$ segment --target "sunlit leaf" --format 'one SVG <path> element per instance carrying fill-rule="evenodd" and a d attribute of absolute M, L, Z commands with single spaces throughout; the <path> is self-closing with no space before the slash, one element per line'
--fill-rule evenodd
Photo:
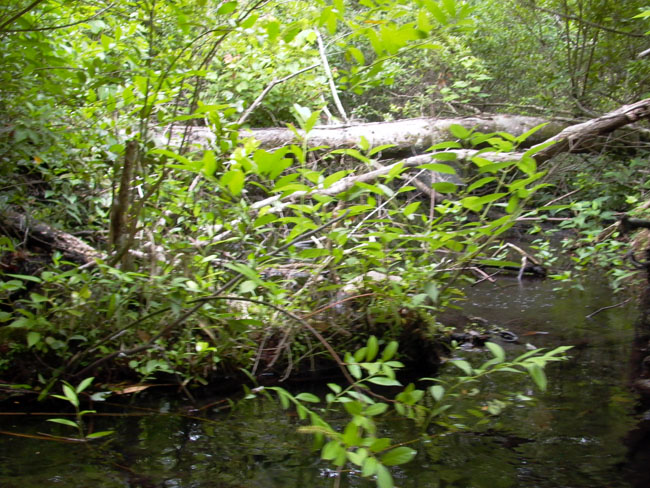
<path fill-rule="evenodd" d="M 383 464 L 388 466 L 399 465 L 407 463 L 413 459 L 417 453 L 414 449 L 404 446 L 400 446 L 385 453 L 380 459 Z"/>

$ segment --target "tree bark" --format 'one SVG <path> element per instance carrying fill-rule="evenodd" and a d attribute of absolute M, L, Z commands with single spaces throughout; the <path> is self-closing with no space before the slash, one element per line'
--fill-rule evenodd
<path fill-rule="evenodd" d="M 60 251 L 65 259 L 78 264 L 85 265 L 95 262 L 95 259 L 105 258 L 102 254 L 75 236 L 56 229 L 49 225 L 39 221 L 32 220 L 22 214 L 6 209 L 0 216 L 0 231 L 8 235 L 12 235 L 20 239 L 24 239 L 36 246 L 45 248 L 51 251 Z"/>
<path fill-rule="evenodd" d="M 426 151 L 431 145 L 451 140 L 456 138 L 448 131 L 452 124 L 460 125 L 469 130 L 473 129 L 485 133 L 502 131 L 518 136 L 541 124 L 548 124 L 531 136 L 527 141 L 529 145 L 539 143 L 555 135 L 568 126 L 567 122 L 549 121 L 545 118 L 502 114 L 446 119 L 424 118 L 407 119 L 388 122 L 379 122 L 348 125 L 317 126 L 309 132 L 307 142 L 309 147 L 327 146 L 331 150 L 357 147 L 364 137 L 374 147 L 385 145 L 395 145 L 384 153 L 391 154 L 407 152 L 412 155 Z M 285 128 L 268 128 L 264 129 L 242 129 L 239 137 L 252 137 L 258 140 L 263 148 L 276 148 L 299 142 L 292 130 Z M 189 142 L 204 146 L 215 139 L 209 127 L 193 127 L 189 133 Z M 182 138 L 185 128 L 176 127 L 172 135 L 172 144 Z M 304 131 L 298 130 L 298 134 L 304 136 Z"/>

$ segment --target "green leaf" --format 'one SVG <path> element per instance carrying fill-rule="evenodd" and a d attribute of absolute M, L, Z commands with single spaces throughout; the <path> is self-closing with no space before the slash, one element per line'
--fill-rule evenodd
<path fill-rule="evenodd" d="M 382 356 L 382 361 L 388 361 L 394 357 L 394 356 L 397 351 L 399 344 L 397 341 L 391 341 L 384 349 Z"/>
<path fill-rule="evenodd" d="M 531 377 L 535 383 L 541 391 L 545 391 L 547 387 L 547 380 L 546 375 L 543 369 L 540 365 L 536 364 L 531 364 L 526 366 L 527 369 Z"/>
<path fill-rule="evenodd" d="M 372 405 L 365 409 L 364 413 L 368 416 L 374 416 L 383 414 L 388 408 L 388 405 L 384 403 L 377 403 L 373 405 Z"/>
<path fill-rule="evenodd" d="M 341 386 L 340 386 L 337 384 L 332 383 L 328 383 L 327 385 L 334 393 L 338 395 L 342 390 Z"/>
<path fill-rule="evenodd" d="M 439 401 L 443 398 L 445 392 L 445 388 L 443 386 L 439 385 L 434 385 L 429 388 L 429 391 L 434 400 Z"/>
<path fill-rule="evenodd" d="M 366 361 L 373 361 L 377 355 L 379 349 L 377 337 L 373 335 L 368 338 L 366 349 L 367 347 L 366 354 Z"/>
<path fill-rule="evenodd" d="M 493 355 L 498 361 L 500 363 L 504 361 L 505 361 L 505 352 L 501 346 L 495 343 L 489 342 L 485 342 L 485 346 Z"/>
<path fill-rule="evenodd" d="M 325 460 L 334 460 L 339 456 L 341 451 L 345 452 L 345 450 L 338 440 L 331 440 L 322 447 L 321 454 L 321 458 Z"/>
<path fill-rule="evenodd" d="M 360 379 L 362 376 L 362 372 L 360 366 L 357 364 L 348 364 L 347 367 L 351 375 L 356 379 Z"/>
<path fill-rule="evenodd" d="M 240 170 L 234 169 L 224 173 L 220 179 L 220 184 L 227 187 L 230 192 L 234 197 L 240 194 L 243 188 L 245 180 L 244 173 Z"/>
<path fill-rule="evenodd" d="M 373 475 L 377 472 L 377 468 L 379 464 L 378 460 L 374 456 L 369 456 L 364 459 L 362 464 L 362 468 L 361 475 L 364 477 L 369 477 Z"/>
<path fill-rule="evenodd" d="M 519 143 L 523 142 L 529 137 L 536 132 L 547 125 L 548 125 L 548 122 L 546 122 L 536 126 L 517 137 L 516 136 L 515 141 Z"/>
<path fill-rule="evenodd" d="M 342 439 L 344 443 L 348 446 L 354 446 L 359 445 L 361 441 L 361 437 L 359 435 L 359 427 L 353 422 L 349 422 L 345 428 L 343 434 Z"/>
<path fill-rule="evenodd" d="M 465 128 L 461 125 L 457 124 L 454 124 L 450 125 L 449 130 L 451 134 L 460 139 L 467 139 L 472 133 L 472 131 L 470 131 Z"/>
<path fill-rule="evenodd" d="M 27 343 L 28 347 L 31 347 L 40 342 L 41 338 L 41 333 L 32 331 L 27 334 Z"/>
<path fill-rule="evenodd" d="M 456 170 L 451 166 L 445 164 L 437 163 L 427 163 L 416 167 L 419 169 L 427 169 L 435 172 L 447 174 L 456 174 Z M 446 153 L 438 153 L 437 155 L 444 154 Z"/>
<path fill-rule="evenodd" d="M 319 403 L 320 399 L 315 395 L 310 393 L 304 392 L 303 392 L 294 397 L 298 400 L 307 402 L 312 403 Z"/>
<path fill-rule="evenodd" d="M 431 185 L 432 189 L 440 193 L 456 193 L 457 189 L 457 185 L 454 184 L 449 182 L 436 182 Z"/>
<path fill-rule="evenodd" d="M 535 173 L 537 169 L 537 163 L 532 157 L 528 156 L 523 156 L 521 160 L 517 163 L 517 167 L 526 174 L 531 175 Z"/>
<path fill-rule="evenodd" d="M 439 290 L 435 282 L 430 282 L 425 285 L 424 290 L 427 295 L 431 300 L 434 304 L 438 302 L 439 294 Z"/>
<path fill-rule="evenodd" d="M 408 218 L 410 216 L 418 209 L 422 202 L 416 201 L 417 202 L 413 202 L 405 207 L 402 211 L 403 215 Z"/>
<path fill-rule="evenodd" d="M 382 386 L 401 386 L 401 383 L 397 380 L 385 377 L 372 377 L 374 378 L 369 378 L 367 381 L 374 384 Z"/>
<path fill-rule="evenodd" d="M 378 464 L 376 467 L 377 484 L 378 488 L 394 488 L 394 483 L 392 477 L 388 469 L 382 464 Z"/>
<path fill-rule="evenodd" d="M 56 418 L 52 418 L 54 419 L 47 419 L 47 421 L 64 425 L 72 427 L 76 429 L 78 428 L 78 427 L 77 423 L 68 419 Z"/>
<path fill-rule="evenodd" d="M 78 394 L 82 392 L 93 382 L 94 378 L 95 377 L 88 377 L 81 381 L 77 387 L 76 388 L 76 393 Z"/>
<path fill-rule="evenodd" d="M 217 14 L 220 15 L 227 15 L 231 13 L 236 9 L 237 5 L 237 1 L 229 1 L 221 4 L 217 10 Z"/>
<path fill-rule="evenodd" d="M 427 149 L 428 152 L 433 151 L 435 151 L 443 149 L 459 149 L 463 148 L 461 144 L 455 141 L 448 141 L 450 142 L 446 142 L 438 143 L 434 145 Z"/>
<path fill-rule="evenodd" d="M 108 431 L 103 431 L 95 432 L 86 436 L 86 438 L 90 439 L 94 439 L 103 437 L 108 436 L 114 434 L 114 431 L 110 430 Z"/>
<path fill-rule="evenodd" d="M 451 360 L 450 363 L 451 363 L 460 369 L 466 374 L 469 376 L 473 375 L 473 370 L 471 366 L 467 361 L 463 360 Z"/>
<path fill-rule="evenodd" d="M 347 454 L 348 459 L 357 466 L 361 467 L 364 461 L 368 456 L 368 452 L 366 448 L 361 448 L 356 451 L 349 451 Z"/>
<path fill-rule="evenodd" d="M 76 407 L 79 407 L 79 402 L 78 397 L 75 391 L 71 386 L 67 384 L 63 384 L 63 387 L 62 387 L 65 397 L 70 403 Z"/>
<path fill-rule="evenodd" d="M 494 177 L 484 177 L 473 183 L 467 188 L 467 192 L 470 193 L 477 189 L 478 189 L 487 184 L 491 182 L 496 180 L 496 178 Z"/>
<path fill-rule="evenodd" d="M 417 453 L 417 451 L 411 448 L 405 446 L 401 446 L 396 448 L 389 451 L 381 456 L 381 463 L 387 466 L 399 465 L 407 463 L 413 459 Z"/>

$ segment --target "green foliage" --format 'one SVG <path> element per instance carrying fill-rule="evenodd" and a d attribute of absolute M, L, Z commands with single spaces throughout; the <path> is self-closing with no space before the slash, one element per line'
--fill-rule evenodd
<path fill-rule="evenodd" d="M 394 487 L 394 482 L 388 467 L 408 463 L 417 455 L 417 451 L 407 445 L 416 441 L 402 442 L 396 445 L 391 439 L 379 436 L 381 421 L 390 412 L 392 422 L 395 414 L 414 421 L 426 437 L 432 425 L 447 430 L 476 429 L 487 424 L 513 402 L 531 398 L 512 392 L 505 395 L 491 390 L 488 397 L 481 397 L 481 390 L 485 385 L 484 378 L 501 373 L 528 374 L 541 392 L 548 387 L 544 367 L 549 363 L 566 359 L 565 353 L 570 347 L 560 347 L 550 351 L 536 350 L 527 352 L 508 362 L 505 352 L 497 343 L 487 343 L 486 347 L 493 357 L 475 368 L 467 360 L 455 359 L 450 361 L 462 374 L 444 374 L 442 378 L 421 378 L 418 383 L 433 382 L 426 390 L 419 389 L 412 383 L 404 388 L 395 375 L 404 365 L 394 359 L 398 346 L 395 341 L 386 344 L 380 357 L 380 342 L 375 336 L 370 336 L 365 346 L 345 356 L 344 364 L 353 381 L 343 386 L 333 383 L 328 384 L 330 391 L 325 397 L 326 405 L 319 410 L 314 407 L 321 402 L 316 395 L 309 393 L 293 394 L 280 387 L 259 387 L 248 393 L 247 399 L 254 398 L 256 394 L 274 392 L 284 409 L 295 408 L 300 420 L 309 420 L 310 425 L 298 428 L 300 432 L 313 434 L 322 459 L 334 465 L 340 474 L 348 464 L 362 476 L 374 478 L 378 487 L 385 488 Z M 337 430 L 324 418 L 334 416 L 342 407 L 351 419 Z M 374 391 L 377 386 L 402 389 L 389 398 Z M 466 398 L 472 399 L 467 406 Z"/>
<path fill-rule="evenodd" d="M 75 411 L 76 420 L 74 421 L 64 418 L 52 418 L 47 421 L 56 423 L 77 429 L 79 439 L 86 441 L 103 437 L 113 434 L 113 431 L 100 431 L 87 434 L 84 425 L 83 417 L 97 412 L 94 410 L 80 410 L 80 400 L 79 395 L 90 386 L 94 379 L 93 377 L 88 377 L 83 380 L 75 387 L 65 381 L 61 381 L 63 394 L 64 395 L 52 394 L 51 397 L 63 400 L 67 402 L 74 407 Z M 96 395 L 92 396 L 94 401 L 100 401 L 105 399 L 106 395 Z"/>

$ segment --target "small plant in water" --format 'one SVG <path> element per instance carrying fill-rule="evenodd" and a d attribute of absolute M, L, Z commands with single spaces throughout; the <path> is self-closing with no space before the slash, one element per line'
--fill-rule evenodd
<path fill-rule="evenodd" d="M 75 421 L 63 418 L 55 418 L 47 419 L 48 421 L 68 426 L 76 429 L 78 434 L 79 439 L 84 441 L 112 435 L 114 431 L 103 431 L 86 434 L 83 417 L 88 414 L 97 412 L 94 410 L 80 410 L 79 394 L 83 392 L 93 381 L 95 377 L 90 377 L 83 380 L 75 387 L 66 381 L 62 381 L 62 385 L 63 395 L 52 394 L 52 397 L 66 401 L 74 407 L 75 411 Z"/>

